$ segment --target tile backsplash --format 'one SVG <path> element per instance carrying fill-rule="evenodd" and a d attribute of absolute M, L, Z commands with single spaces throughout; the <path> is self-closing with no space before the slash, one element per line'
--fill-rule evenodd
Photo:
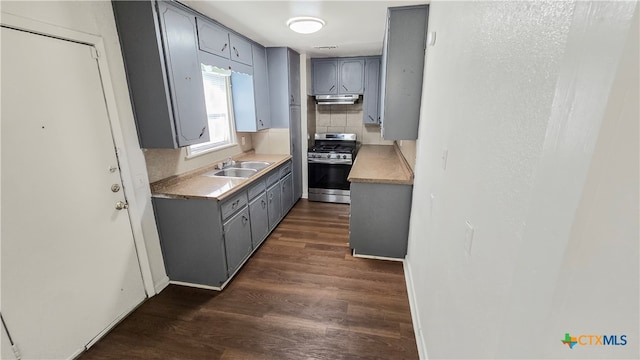
<path fill-rule="evenodd" d="M 319 105 L 315 104 L 315 129 L 316 133 L 334 132 L 347 133 L 355 133 L 359 142 L 363 144 L 371 144 L 392 145 L 394 141 L 383 140 L 381 136 L 380 127 L 377 125 L 363 125 L 363 115 L 362 96 L 357 104 L 349 105 Z"/>

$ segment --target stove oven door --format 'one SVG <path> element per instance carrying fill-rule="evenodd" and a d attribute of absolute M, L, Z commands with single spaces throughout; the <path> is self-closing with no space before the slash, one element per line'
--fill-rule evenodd
<path fill-rule="evenodd" d="M 308 167 L 309 183 L 309 200 L 318 201 L 349 203 L 350 199 L 349 195 L 350 183 L 347 179 L 352 165 L 348 164 L 323 163 L 309 161 Z"/>

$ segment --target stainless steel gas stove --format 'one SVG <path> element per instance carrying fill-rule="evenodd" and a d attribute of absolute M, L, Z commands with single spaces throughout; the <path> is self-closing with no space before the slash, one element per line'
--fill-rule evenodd
<path fill-rule="evenodd" d="M 350 203 L 350 184 L 347 179 L 357 152 L 356 134 L 328 133 L 322 133 L 320 134 L 315 134 L 315 140 L 314 145 L 308 152 L 309 194 L 309 200 L 316 201 L 342 203 Z"/>

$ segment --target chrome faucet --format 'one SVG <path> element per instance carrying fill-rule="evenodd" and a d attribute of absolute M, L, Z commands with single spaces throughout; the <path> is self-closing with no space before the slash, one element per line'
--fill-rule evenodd
<path fill-rule="evenodd" d="M 230 157 L 228 157 L 227 160 L 224 161 L 218 164 L 219 169 L 223 169 L 231 166 L 235 164 L 236 162 Z"/>

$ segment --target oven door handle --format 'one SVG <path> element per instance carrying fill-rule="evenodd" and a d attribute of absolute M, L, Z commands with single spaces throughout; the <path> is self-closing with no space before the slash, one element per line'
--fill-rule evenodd
<path fill-rule="evenodd" d="M 314 163 L 321 164 L 344 165 L 352 165 L 352 160 L 344 159 L 345 160 L 331 159 L 317 159 L 313 158 L 315 159 L 308 159 L 308 163 L 310 164 Z"/>

